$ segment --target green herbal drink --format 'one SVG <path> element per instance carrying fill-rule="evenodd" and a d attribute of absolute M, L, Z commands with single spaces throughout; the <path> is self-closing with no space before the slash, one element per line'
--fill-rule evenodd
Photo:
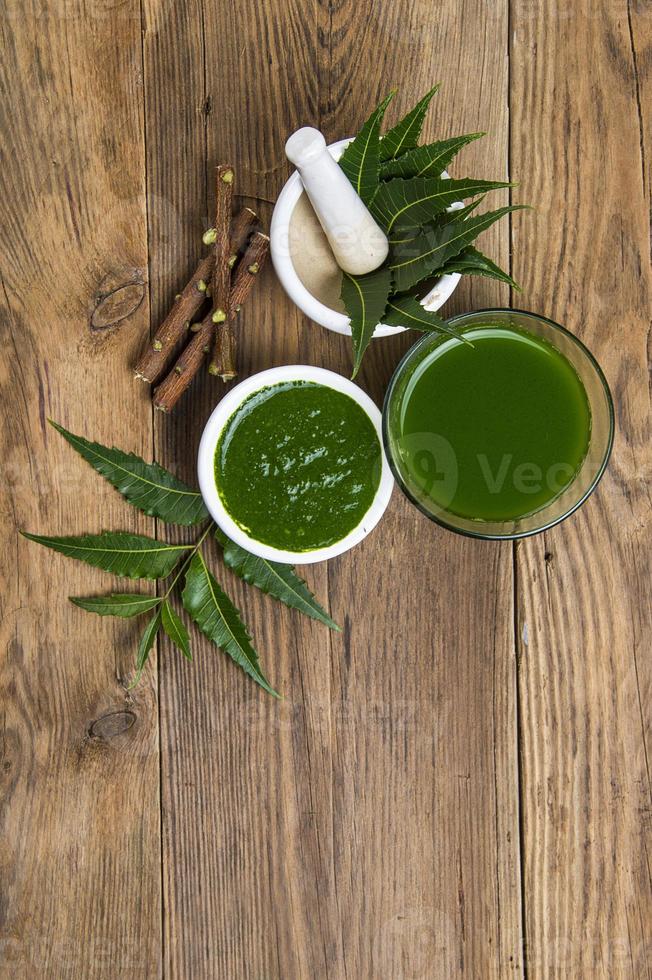
<path fill-rule="evenodd" d="M 539 337 L 513 327 L 483 324 L 464 333 L 473 346 L 449 338 L 428 352 L 413 370 L 391 421 L 396 452 L 414 495 L 458 516 L 479 521 L 513 521 L 536 512 L 561 493 L 574 478 L 587 452 L 591 431 L 591 416 L 586 392 L 573 366 L 555 347 Z"/>
<path fill-rule="evenodd" d="M 261 389 L 244 401 L 227 422 L 216 448 L 215 463 L 216 485 L 224 506 L 234 521 L 253 538 L 278 549 L 300 552 L 326 547 L 341 540 L 358 525 L 372 504 L 380 483 L 382 452 L 377 432 L 370 418 L 355 400 L 347 395 L 321 384 L 297 381 L 282 383 Z"/>

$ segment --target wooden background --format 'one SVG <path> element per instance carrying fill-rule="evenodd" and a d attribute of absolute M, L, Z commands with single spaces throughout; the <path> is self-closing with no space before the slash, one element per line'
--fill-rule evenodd
<path fill-rule="evenodd" d="M 643 978 L 652 976 L 652 803 L 649 765 L 652 697 L 650 338 L 651 7 L 642 0 L 188 0 L 4 0 L 2 22 L 2 397 L 3 441 L 0 715 L 0 970 L 2 978 L 177 978 L 223 980 L 439 980 L 445 978 Z M 354 552 L 308 570 L 307 578 L 345 630 L 340 637 L 249 591 L 217 567 L 250 622 L 271 682 L 286 694 L 280 705 L 261 692 L 225 656 L 198 642 L 193 666 L 162 642 L 140 686 L 128 693 L 139 624 L 91 616 L 68 604 L 66 595 L 108 591 L 111 578 L 22 540 L 15 529 L 69 534 L 110 528 L 167 533 L 125 504 L 45 423 L 50 416 L 74 431 L 157 459 L 191 482 L 199 433 L 222 387 L 205 376 L 172 419 L 153 417 L 146 388 L 132 380 L 130 364 L 196 261 L 212 209 L 211 167 L 221 160 L 237 164 L 239 199 L 268 216 L 287 173 L 283 141 L 299 124 L 319 125 L 332 140 L 352 133 L 393 84 L 401 89 L 388 117 L 391 122 L 436 80 L 444 82 L 427 122 L 427 137 L 484 129 L 490 135 L 465 150 L 454 172 L 521 181 L 513 199 L 537 205 L 492 229 L 483 246 L 523 284 L 517 304 L 560 320 L 590 345 L 602 363 L 615 394 L 618 432 L 611 467 L 594 498 L 566 524 L 517 546 L 467 540 L 437 529 L 396 493 L 383 524 Z M 243 374 L 286 362 L 304 362 L 349 372 L 349 345 L 298 314 L 269 270 L 240 322 Z M 378 402 L 410 335 L 372 345 L 360 381 Z M 459 288 L 448 312 L 510 302 L 504 288 L 478 279 Z"/>

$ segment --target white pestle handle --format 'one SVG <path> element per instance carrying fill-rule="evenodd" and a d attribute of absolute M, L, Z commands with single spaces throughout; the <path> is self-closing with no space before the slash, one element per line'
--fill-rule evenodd
<path fill-rule="evenodd" d="M 304 188 L 328 240 L 338 265 L 345 271 L 353 275 L 363 275 L 379 267 L 387 256 L 389 248 L 387 238 L 343 172 L 328 151 L 324 137 L 317 129 L 305 127 L 296 131 L 286 142 L 285 151 L 288 158 L 296 167 L 300 174 Z"/>

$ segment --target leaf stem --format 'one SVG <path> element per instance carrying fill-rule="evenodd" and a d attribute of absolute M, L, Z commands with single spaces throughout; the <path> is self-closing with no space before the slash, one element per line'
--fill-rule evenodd
<path fill-rule="evenodd" d="M 187 566 L 198 551 L 206 537 L 215 526 L 214 521 L 211 521 L 206 528 L 182 564 L 165 594 L 160 598 L 163 603 L 169 596 Z"/>

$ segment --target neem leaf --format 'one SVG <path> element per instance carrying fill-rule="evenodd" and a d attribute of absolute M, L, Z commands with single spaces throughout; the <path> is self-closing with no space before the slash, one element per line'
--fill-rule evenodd
<path fill-rule="evenodd" d="M 225 563 L 243 580 L 291 607 L 337 631 L 341 630 L 317 601 L 305 582 L 296 574 L 292 566 L 270 561 L 251 554 L 231 540 L 218 530 L 215 536 L 222 546 Z"/>
<path fill-rule="evenodd" d="M 236 663 L 262 687 L 275 697 L 279 697 L 278 693 L 271 687 L 261 671 L 257 653 L 251 644 L 251 640 L 236 608 L 209 571 L 201 554 L 197 553 L 193 558 L 186 573 L 185 586 L 182 595 L 184 607 L 203 633 L 219 647 L 229 654 Z"/>
<path fill-rule="evenodd" d="M 189 635 L 185 625 L 166 598 L 162 604 L 161 613 L 161 620 L 163 628 L 166 634 L 170 639 L 181 651 L 187 659 L 192 660 L 190 645 Z"/>
<path fill-rule="evenodd" d="M 133 688 L 139 681 L 146 663 L 148 659 L 161 623 L 161 612 L 158 610 L 148 624 L 144 632 L 139 645 L 136 662 L 136 674 L 133 680 L 129 686 L 129 689 Z"/>
<path fill-rule="evenodd" d="M 435 275 L 443 275 L 453 273 L 480 275 L 500 281 L 520 291 L 520 287 L 511 277 L 479 250 L 472 246 L 469 246 L 453 258 L 448 260 L 445 265 L 435 271 Z"/>
<path fill-rule="evenodd" d="M 464 207 L 459 208 L 455 207 L 450 208 L 438 215 L 434 222 L 435 224 L 440 225 L 448 224 L 454 221 L 458 221 L 465 220 L 482 202 L 486 195 L 482 195 L 474 201 Z"/>
<path fill-rule="evenodd" d="M 467 144 L 481 137 L 485 133 L 472 133 L 422 146 L 417 146 L 405 153 L 401 157 L 381 163 L 380 172 L 381 179 L 396 177 L 408 178 L 433 176 L 440 177 L 442 173 L 448 166 L 456 154 Z"/>
<path fill-rule="evenodd" d="M 376 326 L 381 320 L 385 311 L 392 284 L 392 274 L 386 266 L 362 276 L 353 276 L 345 272 L 342 273 L 341 297 L 350 320 L 354 352 L 354 365 L 352 378 L 356 376 L 364 353 L 373 335 Z"/>
<path fill-rule="evenodd" d="M 481 194 L 493 189 L 509 187 L 509 183 L 466 178 L 459 180 L 444 178 L 414 178 L 407 180 L 395 178 L 380 185 L 371 205 L 372 213 L 388 233 L 394 227 L 409 227 L 421 225 L 431 220 L 455 202 Z"/>
<path fill-rule="evenodd" d="M 63 537 L 52 537 L 36 535 L 21 531 L 24 537 L 50 548 L 69 557 L 75 558 L 114 574 L 131 578 L 143 578 L 152 579 L 163 578 L 170 574 L 182 554 L 189 549 L 190 545 L 170 545 L 148 537 L 124 532 L 103 532 L 98 535 L 87 535 Z"/>
<path fill-rule="evenodd" d="M 364 124 L 361 130 L 352 142 L 347 146 L 339 160 L 339 164 L 356 191 L 365 203 L 369 203 L 377 189 L 379 177 L 380 145 L 380 127 L 385 111 L 395 93 L 393 90 L 374 111 Z"/>
<path fill-rule="evenodd" d="M 72 603 L 87 611 L 104 616 L 114 616 L 126 618 L 133 617 L 148 611 L 160 603 L 160 597 L 132 594 L 113 594 L 105 596 L 83 597 L 69 597 Z"/>
<path fill-rule="evenodd" d="M 483 231 L 503 216 L 520 206 L 509 206 L 464 220 L 453 220 L 443 225 L 427 225 L 415 239 L 393 245 L 388 266 L 392 271 L 397 292 L 407 290 L 437 270 L 442 268 L 449 259 L 457 255 Z"/>
<path fill-rule="evenodd" d="M 156 463 L 147 463 L 139 456 L 89 441 L 68 431 L 50 419 L 51 424 L 90 465 L 110 482 L 131 504 L 150 516 L 157 517 L 167 522 L 182 525 L 192 525 L 205 520 L 208 515 L 199 492 L 189 488 L 168 471 Z"/>
<path fill-rule="evenodd" d="M 437 84 L 419 101 L 415 107 L 384 135 L 380 143 L 380 157 L 381 161 L 391 160 L 413 147 L 417 146 L 426 112 L 434 95 L 438 90 L 441 84 Z"/>
<path fill-rule="evenodd" d="M 457 338 L 469 344 L 460 331 L 453 327 L 436 313 L 425 309 L 416 297 L 407 294 L 403 296 L 391 297 L 388 303 L 387 311 L 383 319 L 383 323 L 392 326 L 400 326 L 425 332 L 444 333 Z"/>
<path fill-rule="evenodd" d="M 483 195 L 465 207 L 457 208 L 449 208 L 436 217 L 433 221 L 423 226 L 409 228 L 403 227 L 397 227 L 389 240 L 390 246 L 412 242 L 416 240 L 422 232 L 423 228 L 427 229 L 433 226 L 439 227 L 457 221 L 465 220 L 467 216 L 475 210 L 484 199 L 485 195 Z"/>

